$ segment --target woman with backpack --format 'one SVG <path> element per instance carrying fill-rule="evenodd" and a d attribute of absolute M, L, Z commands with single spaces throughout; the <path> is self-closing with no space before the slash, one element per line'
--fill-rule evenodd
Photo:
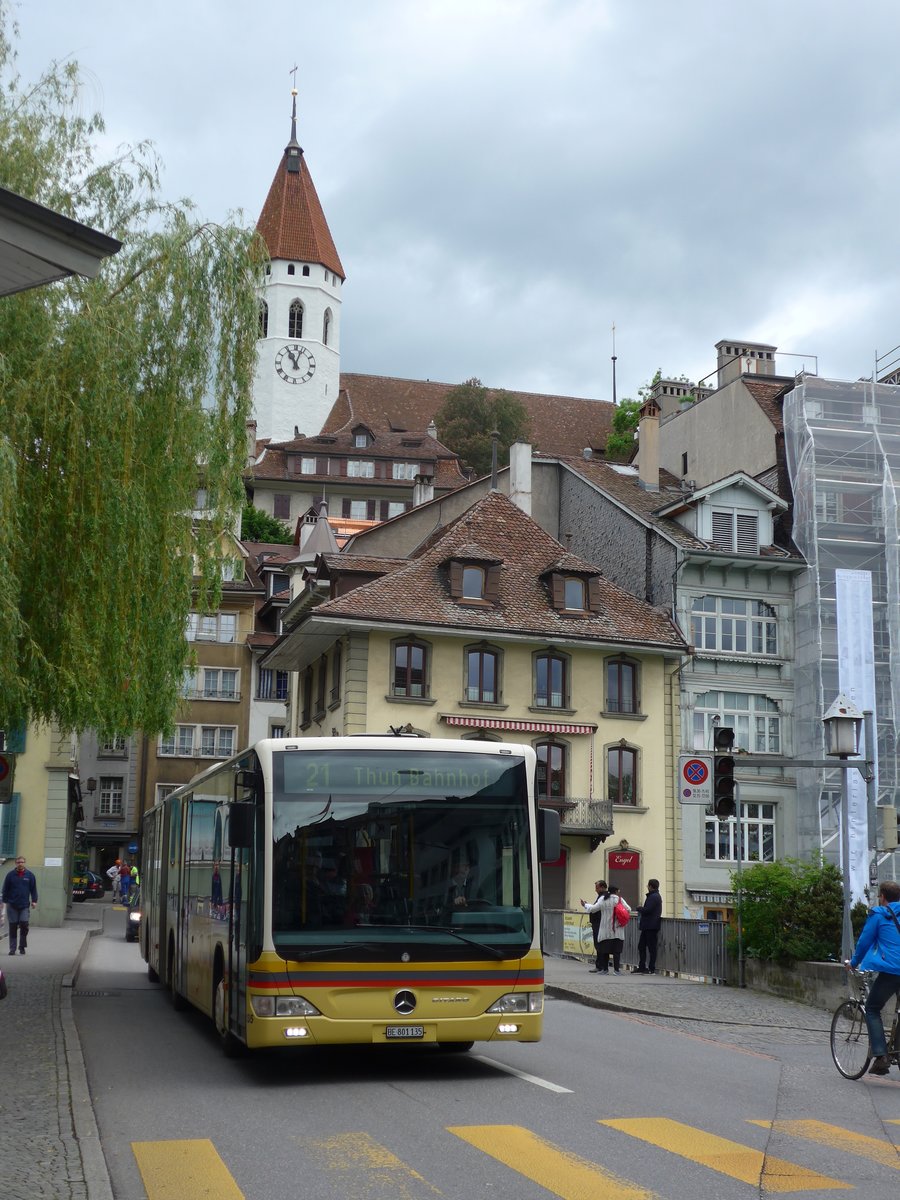
<path fill-rule="evenodd" d="M 609 886 L 602 894 L 598 893 L 601 881 L 597 884 L 598 892 L 597 899 L 591 904 L 582 901 L 585 909 L 589 914 L 599 914 L 596 933 L 597 965 L 591 970 L 596 973 L 609 974 L 609 957 L 612 956 L 614 974 L 621 975 L 621 954 L 624 947 L 624 928 L 630 917 L 630 906 L 620 897 L 616 886 Z"/>

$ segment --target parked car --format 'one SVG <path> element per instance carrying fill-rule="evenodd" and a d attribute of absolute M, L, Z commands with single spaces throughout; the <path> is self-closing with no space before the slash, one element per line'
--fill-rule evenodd
<path fill-rule="evenodd" d="M 97 872 L 87 871 L 85 875 L 86 884 L 85 889 L 86 898 L 101 898 L 106 894 L 102 877 Z"/>
<path fill-rule="evenodd" d="M 141 916 L 140 887 L 136 887 L 132 891 L 128 901 L 126 916 L 125 941 L 130 942 L 137 941 L 139 933 Z"/>

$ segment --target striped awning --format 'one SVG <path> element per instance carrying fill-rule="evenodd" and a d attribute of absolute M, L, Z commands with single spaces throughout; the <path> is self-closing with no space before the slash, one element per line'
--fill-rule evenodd
<path fill-rule="evenodd" d="M 568 734 L 592 734 L 598 726 L 590 724 L 569 723 L 515 719 L 470 716 L 453 714 L 441 714 L 441 718 L 449 725 L 468 728 L 481 728 L 502 731 L 511 731 L 535 733 Z"/>

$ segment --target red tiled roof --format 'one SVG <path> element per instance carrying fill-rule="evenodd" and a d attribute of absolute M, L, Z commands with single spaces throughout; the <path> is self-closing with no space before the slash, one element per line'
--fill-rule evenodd
<path fill-rule="evenodd" d="M 744 377 L 743 384 L 777 431 L 783 431 L 783 395 L 793 388 L 793 382 L 780 379 L 750 378 Z"/>
<path fill-rule="evenodd" d="M 263 238 L 272 259 L 291 260 L 320 264 L 344 279 L 345 275 L 304 156 L 300 149 L 300 171 L 292 172 L 287 170 L 288 154 L 287 148 L 276 172 L 257 224 L 257 229 Z"/>
<path fill-rule="evenodd" d="M 476 633 L 519 633 L 541 639 L 558 637 L 686 651 L 684 640 L 668 616 L 600 576 L 598 583 L 601 599 L 599 611 L 580 618 L 564 615 L 553 607 L 545 573 L 562 560 L 573 570 L 596 573 L 598 568 L 564 552 L 564 548 L 502 493 L 490 492 L 442 530 L 430 545 L 397 569 L 338 598 L 319 605 L 310 615 L 312 619 L 346 618 L 462 629 Z M 450 596 L 446 561 L 474 544 L 502 562 L 497 603 L 481 606 L 461 604 Z"/>
<path fill-rule="evenodd" d="M 425 430 L 456 384 L 347 373 L 342 373 L 340 394 L 323 426 L 322 433 L 335 433 L 362 423 L 374 431 Z M 579 454 L 587 447 L 597 450 L 604 449 L 610 431 L 614 407 L 610 402 L 593 399 L 508 391 L 526 409 L 530 422 L 529 439 L 535 448 L 547 454 Z M 502 389 L 488 388 L 489 396 Z"/>

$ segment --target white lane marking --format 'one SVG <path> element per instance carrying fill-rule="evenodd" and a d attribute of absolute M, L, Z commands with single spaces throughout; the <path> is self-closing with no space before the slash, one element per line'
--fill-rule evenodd
<path fill-rule="evenodd" d="M 480 1061 L 497 1069 L 515 1076 L 523 1080 L 557 1093 L 572 1093 L 572 1090 L 515 1068 L 482 1055 L 471 1055 L 470 1058 Z"/>

